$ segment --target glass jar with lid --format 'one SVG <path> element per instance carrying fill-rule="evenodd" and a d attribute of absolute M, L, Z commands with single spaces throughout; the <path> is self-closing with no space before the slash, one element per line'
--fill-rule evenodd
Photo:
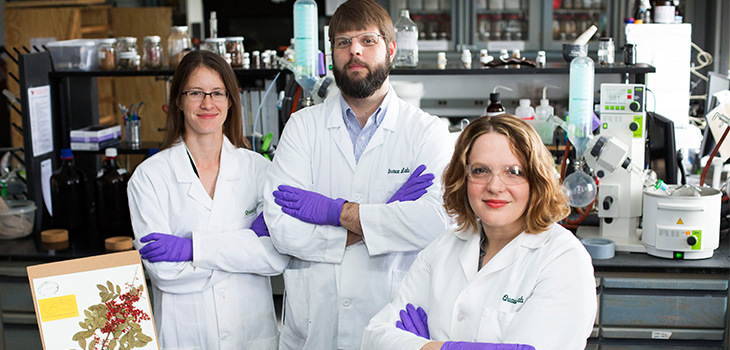
<path fill-rule="evenodd" d="M 243 36 L 239 36 L 235 37 L 225 37 L 226 52 L 231 55 L 231 67 L 243 67 L 243 56 L 244 48 L 243 44 L 244 38 Z"/>
<path fill-rule="evenodd" d="M 145 36 L 143 40 L 142 60 L 142 64 L 145 69 L 153 70 L 157 70 L 162 68 L 162 63 L 163 51 L 160 43 L 162 39 L 158 36 Z"/>
<path fill-rule="evenodd" d="M 116 54 L 115 45 L 117 41 L 115 38 L 107 38 L 103 39 L 98 39 L 98 56 L 100 69 L 108 71 L 116 69 Z"/>
<path fill-rule="evenodd" d="M 188 34 L 188 26 L 173 26 L 171 29 L 171 33 L 167 40 L 168 52 L 168 61 L 171 69 L 176 69 L 182 58 L 192 46 L 191 40 Z"/>
<path fill-rule="evenodd" d="M 115 47 L 117 55 L 117 69 L 122 70 L 139 70 L 139 60 L 137 60 L 138 55 L 139 56 L 137 48 L 137 37 L 119 37 Z"/>
<path fill-rule="evenodd" d="M 613 65 L 614 63 L 615 46 L 612 37 L 603 37 L 599 39 L 598 54 L 598 63 L 601 65 Z"/>
<path fill-rule="evenodd" d="M 216 53 L 225 59 L 226 49 L 226 44 L 225 46 L 226 38 L 207 38 L 201 46 L 201 50 L 202 49 Z"/>

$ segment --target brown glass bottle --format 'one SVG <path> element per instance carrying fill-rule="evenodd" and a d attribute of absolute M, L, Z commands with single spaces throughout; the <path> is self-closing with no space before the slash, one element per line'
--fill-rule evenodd
<path fill-rule="evenodd" d="M 99 230 L 99 246 L 103 246 L 105 238 L 117 236 L 133 236 L 132 230 L 126 189 L 129 179 L 129 175 L 125 169 L 120 169 L 117 164 L 117 152 L 115 148 L 108 148 L 106 151 L 106 159 L 100 174 L 96 179 L 95 190 L 96 212 L 97 226 Z"/>
<path fill-rule="evenodd" d="M 494 93 L 490 93 L 490 103 L 486 109 L 486 115 L 489 116 L 494 116 L 498 115 L 506 113 L 505 112 L 505 110 L 501 103 L 500 98 L 500 94 L 495 92 Z"/>
<path fill-rule="evenodd" d="M 54 171 L 50 179 L 53 221 L 54 228 L 60 228 L 68 230 L 70 244 L 75 247 L 88 247 L 88 242 L 84 239 L 87 235 L 87 223 L 89 220 L 89 212 L 87 203 L 86 180 L 86 174 L 78 168 L 74 166 L 74 161 L 71 149 L 62 149 L 61 154 L 62 163 L 61 167 Z"/>

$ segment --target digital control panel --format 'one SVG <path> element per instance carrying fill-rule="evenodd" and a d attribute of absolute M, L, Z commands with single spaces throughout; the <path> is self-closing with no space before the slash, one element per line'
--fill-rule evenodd
<path fill-rule="evenodd" d="M 600 99 L 600 109 L 601 113 L 624 113 L 628 114 L 645 112 L 645 86 L 636 84 L 601 84 Z"/>
<path fill-rule="evenodd" d="M 656 248 L 661 249 L 675 251 L 684 251 L 701 250 L 702 246 L 702 235 L 703 229 L 695 227 L 694 228 L 690 228 L 678 226 L 663 226 L 657 225 Z"/>

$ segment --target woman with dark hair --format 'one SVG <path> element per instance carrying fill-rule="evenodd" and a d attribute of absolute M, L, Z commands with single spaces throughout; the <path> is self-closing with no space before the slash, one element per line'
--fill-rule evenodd
<path fill-rule="evenodd" d="M 151 280 L 154 303 L 153 311 L 161 349 L 277 349 L 278 333 L 269 276 L 281 274 L 289 259 L 279 254 L 272 245 L 261 211 L 263 206 L 263 184 L 270 161 L 247 149 L 248 145 L 242 133 L 241 105 L 236 78 L 230 66 L 218 55 L 207 51 L 194 51 L 184 57 L 177 68 L 172 81 L 166 130 L 162 150 L 139 165 L 130 179 L 128 191 L 135 242 Z"/>
<path fill-rule="evenodd" d="M 453 156 L 443 175 L 445 208 L 458 224 L 458 228 L 448 230 L 421 252 L 404 279 L 397 297 L 371 320 L 364 333 L 362 349 L 435 349 L 450 350 L 583 349 L 592 330 L 596 313 L 596 291 L 591 257 L 571 232 L 555 223 L 569 214 L 567 202 L 553 167 L 553 159 L 534 129 L 519 118 L 506 114 L 491 117 L 483 116 L 470 123 L 459 136 Z"/>

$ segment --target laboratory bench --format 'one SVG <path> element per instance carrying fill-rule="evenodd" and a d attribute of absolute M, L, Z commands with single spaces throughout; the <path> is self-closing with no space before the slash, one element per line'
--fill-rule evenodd
<path fill-rule="evenodd" d="M 631 253 L 617 252 L 614 258 L 605 260 L 593 260 L 596 278 L 597 299 L 599 308 L 593 333 L 586 349 L 598 350 L 669 349 L 673 350 L 696 349 L 728 349 L 728 323 L 727 319 L 728 281 L 730 274 L 730 239 L 724 239 L 711 259 L 695 260 L 671 260 L 653 257 L 643 253 Z M 0 242 L 0 349 L 18 349 L 29 350 L 42 349 L 26 270 L 26 266 L 105 254 L 101 249 L 86 249 L 44 250 L 38 240 L 30 236 L 25 238 Z M 282 292 L 283 285 L 280 276 L 271 280 L 275 295 Z"/>

